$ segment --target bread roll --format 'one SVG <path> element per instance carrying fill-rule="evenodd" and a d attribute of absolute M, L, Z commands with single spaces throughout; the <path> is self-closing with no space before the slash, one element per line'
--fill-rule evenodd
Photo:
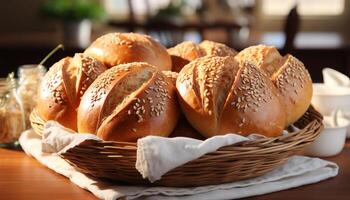
<path fill-rule="evenodd" d="M 204 39 L 199 45 L 201 49 L 205 52 L 205 55 L 222 56 L 234 56 L 238 53 L 235 50 L 229 47 L 224 44 L 216 42 L 205 40 Z"/>
<path fill-rule="evenodd" d="M 191 62 L 180 71 L 176 84 L 179 102 L 186 117 L 193 127 L 206 137 L 210 137 L 216 135 L 230 133 L 237 133 L 245 136 L 251 133 L 257 133 L 273 137 L 281 134 L 285 124 L 285 112 L 277 91 L 267 76 L 254 65 L 247 63 L 242 64 L 236 61 L 234 57 L 230 56 L 225 57 L 211 56 L 205 56 Z"/>
<path fill-rule="evenodd" d="M 177 72 L 181 71 L 182 68 L 191 61 L 196 59 L 207 55 L 224 56 L 234 56 L 238 53 L 235 50 L 223 44 L 211 41 L 206 40 L 202 42 L 199 45 L 192 42 L 188 41 L 183 42 L 169 49 L 168 50 L 168 51 L 171 56 L 172 61 L 173 71 Z"/>
<path fill-rule="evenodd" d="M 281 95 L 285 104 L 286 116 L 286 127 L 299 119 L 307 110 L 310 104 L 312 96 L 312 81 L 308 72 L 303 63 L 296 58 L 289 54 L 283 57 L 281 56 L 276 48 L 270 46 L 260 45 L 249 47 L 239 53 L 236 57 L 241 62 L 251 62 L 264 71 L 270 78 Z"/>
<path fill-rule="evenodd" d="M 105 64 L 109 68 L 119 64 L 134 62 L 146 62 L 157 67 L 158 69 L 163 70 L 171 70 L 171 59 L 165 48 L 158 42 L 154 40 L 149 36 L 135 33 L 110 33 L 100 37 L 96 40 L 86 49 L 84 53 L 99 60 Z"/>
<path fill-rule="evenodd" d="M 122 141 L 133 142 L 142 137 L 149 135 L 168 136 L 173 130 L 176 124 L 178 117 L 178 107 L 176 99 L 176 89 L 171 80 L 160 71 L 154 67 L 146 63 L 139 62 L 119 65 L 111 68 L 99 76 L 95 82 L 90 86 L 82 98 L 78 111 L 78 131 L 82 133 L 85 132 L 94 133 L 104 140 Z"/>
<path fill-rule="evenodd" d="M 97 77 L 100 74 L 107 69 L 102 63 L 92 58 L 82 54 L 75 54 L 74 58 L 67 57 L 54 64 L 44 77 L 39 90 L 39 94 L 37 102 L 37 110 L 40 117 L 47 121 L 48 120 L 55 120 L 65 126 L 74 130 L 77 130 L 76 117 L 76 110 L 79 104 L 81 97 L 89 86 Z"/>
<path fill-rule="evenodd" d="M 200 57 L 206 56 L 205 55 L 205 53 L 198 45 L 194 43 L 189 41 L 185 41 L 169 49 L 168 48 L 168 52 L 171 56 L 172 62 L 172 70 L 176 72 L 178 72 L 187 64 L 191 61 Z"/>

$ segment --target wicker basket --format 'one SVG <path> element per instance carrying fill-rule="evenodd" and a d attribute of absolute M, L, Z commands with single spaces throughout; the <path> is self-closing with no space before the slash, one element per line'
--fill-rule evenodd
<path fill-rule="evenodd" d="M 260 176 L 274 169 L 283 163 L 291 156 L 297 153 L 310 143 L 313 142 L 323 128 L 322 117 L 317 111 L 310 107 L 300 120 L 294 124 L 302 130 L 290 133 L 286 136 L 248 141 L 233 145 L 221 148 L 215 152 L 210 153 L 174 169 L 164 175 L 161 180 L 151 184 L 153 185 L 180 187 L 199 186 L 225 183 Z M 118 142 L 102 141 L 87 141 L 63 154 L 62 157 L 82 172 L 100 178 L 104 178 L 130 184 L 134 184 L 151 185 L 149 181 L 143 178 L 135 168 L 137 143 Z M 44 121 L 33 111 L 31 117 L 32 128 L 38 133 L 42 133 Z"/>

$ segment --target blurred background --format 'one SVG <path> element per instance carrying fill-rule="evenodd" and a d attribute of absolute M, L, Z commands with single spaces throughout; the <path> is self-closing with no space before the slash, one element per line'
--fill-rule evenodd
<path fill-rule="evenodd" d="M 318 82 L 322 81 L 321 69 L 325 67 L 331 67 L 350 76 L 350 6 L 350 1 L 342 0 L 94 0 L 12 0 L 1 2 L 0 11 L 0 76 L 4 78 L 9 72 L 16 71 L 19 65 L 34 63 L 39 63 L 51 49 L 62 43 L 66 49 L 57 53 L 46 62 L 44 66 L 49 67 L 61 58 L 82 51 L 95 39 L 101 35 L 110 32 L 138 32 L 148 34 L 155 38 L 167 47 L 170 47 L 185 40 L 190 40 L 196 42 L 206 39 L 224 43 L 236 49 L 240 50 L 251 45 L 260 44 L 275 45 L 283 54 L 291 53 L 304 62 L 311 74 L 314 81 Z"/>

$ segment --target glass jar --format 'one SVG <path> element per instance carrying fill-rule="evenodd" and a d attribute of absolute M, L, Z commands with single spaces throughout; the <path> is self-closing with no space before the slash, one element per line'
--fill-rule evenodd
<path fill-rule="evenodd" d="M 24 121 L 24 117 L 23 108 L 21 103 L 16 93 L 16 81 L 12 75 L 7 78 L 0 78 L 0 144 L 9 144 L 13 143 L 17 141 L 25 126 Z"/>
<path fill-rule="evenodd" d="M 38 89 L 42 79 L 44 76 L 46 72 L 45 66 L 32 64 L 30 65 L 23 65 L 19 67 L 18 71 L 19 81 L 19 85 L 17 91 L 17 93 L 23 105 L 24 112 L 25 118 L 25 128 L 26 130 L 31 128 L 31 126 L 29 118 L 31 112 L 35 106 L 38 92 Z"/>

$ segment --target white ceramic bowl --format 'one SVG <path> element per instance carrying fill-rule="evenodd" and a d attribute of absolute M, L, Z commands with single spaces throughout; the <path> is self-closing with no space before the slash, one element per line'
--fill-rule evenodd
<path fill-rule="evenodd" d="M 338 117 L 338 126 L 334 127 L 330 126 L 332 118 L 330 117 L 324 117 L 325 128 L 324 129 L 316 140 L 306 148 L 305 153 L 307 155 L 312 156 L 323 157 L 327 157 L 336 155 L 341 152 L 345 144 L 347 128 L 349 127 L 350 121 L 344 118 L 342 118 Z"/>
<path fill-rule="evenodd" d="M 331 115 L 332 111 L 336 110 L 340 110 L 344 113 L 350 113 L 350 88 L 346 87 L 340 86 L 327 85 L 318 83 L 314 83 L 313 86 L 313 91 L 312 104 L 315 108 L 317 110 L 323 115 Z"/>
<path fill-rule="evenodd" d="M 347 138 L 350 138 L 350 124 L 347 129 Z M 350 115 L 346 115 L 349 116 L 347 119 L 350 120 Z"/>
<path fill-rule="evenodd" d="M 343 86 L 350 87 L 350 78 L 344 74 L 335 70 L 331 68 L 324 68 L 322 71 L 324 83 L 327 85 L 341 85 Z"/>

